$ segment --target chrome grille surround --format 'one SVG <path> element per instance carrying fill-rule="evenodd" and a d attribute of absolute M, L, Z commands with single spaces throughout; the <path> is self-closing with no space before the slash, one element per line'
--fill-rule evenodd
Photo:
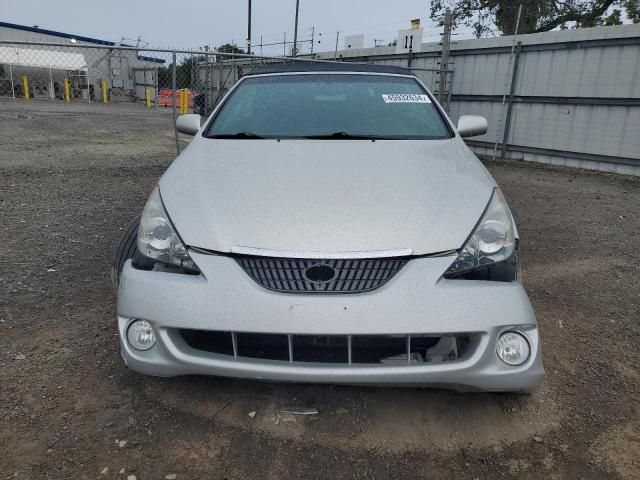
<path fill-rule="evenodd" d="M 407 257 L 378 258 L 368 259 L 317 259 L 283 258 L 252 256 L 235 256 L 236 260 L 247 274 L 260 285 L 270 290 L 289 293 L 360 293 L 370 291 L 380 287 L 390 280 L 408 261 Z M 333 269 L 335 273 L 331 279 L 316 281 L 310 280 L 307 275 L 310 269 L 321 266 Z"/>

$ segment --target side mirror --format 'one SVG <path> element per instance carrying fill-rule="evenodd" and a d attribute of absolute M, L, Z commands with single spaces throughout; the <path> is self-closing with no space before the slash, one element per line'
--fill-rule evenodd
<path fill-rule="evenodd" d="M 482 135 L 488 132 L 488 123 L 485 117 L 474 115 L 464 115 L 459 118 L 457 125 L 457 129 L 460 136 L 464 138 Z"/>
<path fill-rule="evenodd" d="M 186 114 L 178 117 L 176 121 L 176 127 L 177 131 L 184 134 L 193 136 L 198 132 L 201 126 L 201 116 L 197 114 Z"/>

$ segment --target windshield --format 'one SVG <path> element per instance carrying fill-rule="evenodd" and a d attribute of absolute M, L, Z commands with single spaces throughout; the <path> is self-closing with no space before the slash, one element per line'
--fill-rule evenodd
<path fill-rule="evenodd" d="M 210 138 L 236 138 L 241 139 L 272 138 L 385 139 L 443 139 L 451 136 L 443 119 L 420 84 L 413 78 L 382 75 L 327 74 L 295 75 L 282 75 L 246 78 L 228 98 L 210 125 L 205 135 Z"/>

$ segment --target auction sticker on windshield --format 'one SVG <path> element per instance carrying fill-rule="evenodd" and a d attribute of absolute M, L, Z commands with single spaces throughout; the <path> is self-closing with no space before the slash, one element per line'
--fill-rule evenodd
<path fill-rule="evenodd" d="M 382 97 L 385 103 L 432 103 L 428 95 L 416 94 L 382 94 Z"/>

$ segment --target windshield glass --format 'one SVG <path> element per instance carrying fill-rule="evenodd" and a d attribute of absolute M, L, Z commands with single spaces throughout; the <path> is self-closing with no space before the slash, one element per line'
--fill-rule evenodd
<path fill-rule="evenodd" d="M 351 138 L 372 139 L 443 139 L 451 136 L 443 119 L 420 84 L 412 78 L 382 75 L 326 74 L 296 75 L 282 75 L 246 78 L 229 97 L 210 125 L 205 136 L 212 138 L 316 138 L 347 139 Z"/>

